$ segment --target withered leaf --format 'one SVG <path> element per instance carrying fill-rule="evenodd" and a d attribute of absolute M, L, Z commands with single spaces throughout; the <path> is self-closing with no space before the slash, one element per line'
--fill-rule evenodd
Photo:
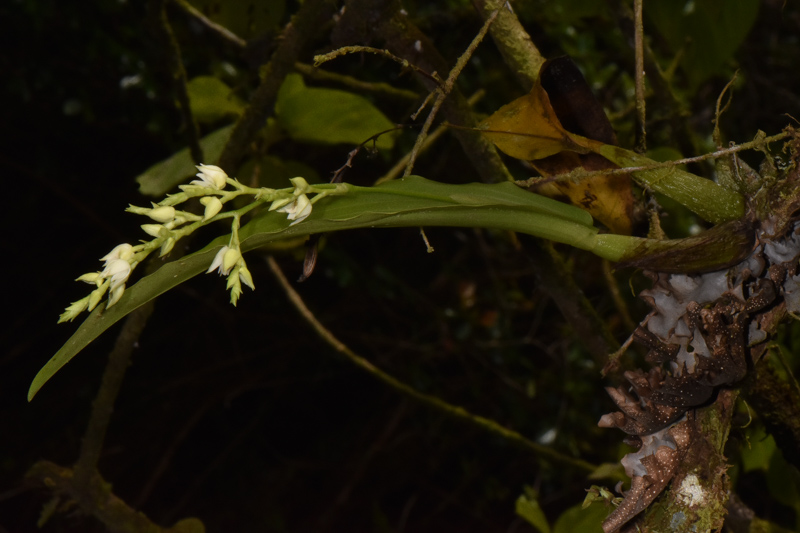
<path fill-rule="evenodd" d="M 503 107 L 481 124 L 484 133 L 500 150 L 516 158 L 527 160 L 547 179 L 580 168 L 591 171 L 620 168 L 601 156 L 589 152 L 594 145 L 586 145 L 588 139 L 612 144 L 616 144 L 616 138 L 605 114 L 578 69 L 569 58 L 559 58 L 547 62 L 542 68 L 537 82 L 529 94 Z M 574 205 L 582 207 L 616 234 L 632 234 L 635 200 L 631 187 L 631 178 L 625 174 L 616 174 L 573 181 L 566 180 L 549 182 L 531 187 L 535 192 L 557 198 L 562 197 Z"/>

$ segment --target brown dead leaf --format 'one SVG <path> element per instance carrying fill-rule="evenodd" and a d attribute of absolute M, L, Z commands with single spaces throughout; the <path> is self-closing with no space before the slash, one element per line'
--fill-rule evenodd
<path fill-rule="evenodd" d="M 541 159 L 565 150 L 583 153 L 589 152 L 573 140 L 571 134 L 563 128 L 551 105 L 547 94 L 538 79 L 530 93 L 502 107 L 479 125 L 478 129 L 503 152 L 517 159 L 528 160 Z"/>
<path fill-rule="evenodd" d="M 578 69 L 568 57 L 548 61 L 542 68 L 536 84 L 529 94 L 504 106 L 479 126 L 487 137 L 502 151 L 513 157 L 529 161 L 546 178 L 567 173 L 577 168 L 592 171 L 620 168 L 615 164 L 592 152 L 598 142 L 616 144 L 616 139 L 608 119 Z M 634 221 L 635 203 L 630 176 L 625 174 L 590 177 L 579 181 L 553 181 L 531 189 L 541 194 L 565 200 L 584 209 L 616 234 L 631 234 Z"/>

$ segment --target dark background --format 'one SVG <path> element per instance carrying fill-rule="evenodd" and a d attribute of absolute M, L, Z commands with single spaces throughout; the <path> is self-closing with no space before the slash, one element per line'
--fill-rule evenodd
<path fill-rule="evenodd" d="M 161 298 L 139 345 L 116 406 L 100 468 L 116 494 L 163 526 L 189 515 L 200 517 L 211 531 L 531 531 L 513 512 L 513 502 L 526 486 L 537 488 L 550 521 L 581 500 L 589 484 L 582 473 L 544 462 L 493 435 L 452 420 L 395 393 L 333 354 L 295 314 L 258 253 L 247 259 L 257 287 L 232 308 L 221 278 L 202 275 Z M 99 267 L 98 259 L 118 243 L 137 239 L 141 221 L 123 211 L 128 204 L 146 205 L 133 180 L 140 172 L 184 146 L 186 137 L 143 6 L 137 2 L 41 2 L 6 1 L 0 7 L 4 30 L 0 36 L 0 167 L 3 183 L 3 318 L 0 358 L 0 532 L 32 532 L 47 494 L 22 482 L 25 471 L 42 457 L 66 466 L 74 462 L 115 329 L 107 333 L 72 361 L 28 404 L 25 397 L 32 377 L 75 330 L 76 324 L 55 325 L 62 308 L 85 295 L 86 286 L 70 280 Z M 535 440 L 546 436 L 559 451 L 596 463 L 618 459 L 620 435 L 596 428 L 596 420 L 610 408 L 598 367 L 537 285 L 527 257 L 506 235 L 480 230 L 428 229 L 436 253 L 427 254 L 416 230 L 354 231 L 325 238 L 316 274 L 297 287 L 319 319 L 356 352 L 416 388 L 496 420 Z M 740 65 L 744 73 L 724 130 L 731 140 L 748 141 L 759 128 L 774 134 L 790 121 L 783 113 L 800 116 L 797 5 L 765 1 L 753 30 L 726 71 Z M 585 48 L 587 79 L 599 79 L 604 68 L 623 73 L 632 57 L 625 26 L 611 1 L 602 14 L 562 22 L 553 14 L 537 15 L 538 3 L 518 12 L 546 57 Z M 448 6 L 408 5 L 418 24 L 453 60 L 481 26 L 470 5 L 455 2 Z M 491 42 L 486 42 L 462 82 L 466 93 L 482 86 L 490 92 L 480 111 L 488 112 L 520 94 Z M 244 69 L 247 63 L 186 22 L 185 16 L 171 12 L 190 77 L 208 73 L 212 61 L 231 60 Z M 581 287 L 621 341 L 626 337 L 595 258 L 563 249 Z M 432 179 L 476 180 L 454 141 L 448 139 L 421 160 L 417 172 Z M 718 75 L 685 96 L 697 137 L 709 134 L 714 101 L 727 78 Z M 286 145 L 277 148 L 326 176 L 344 163 L 350 146 L 316 147 Z M 382 63 L 372 68 L 369 59 L 337 67 L 350 74 L 419 90 L 411 78 Z M 103 531 L 94 521 L 71 511 L 54 517 L 42 531 Z M 361 161 L 350 179 L 368 184 L 393 163 L 391 158 Z M 597 93 L 610 110 L 624 95 L 624 84 L 613 77 Z M 290 278 L 299 275 L 303 249 L 278 255 Z M 786 520 L 786 511 L 753 495 L 749 501 L 762 513 Z M 410 109 L 383 104 L 390 120 L 403 121 Z M 120 87 L 125 76 L 142 76 L 134 87 Z M 396 157 L 413 142 L 412 134 L 400 141 Z M 588 42 L 568 38 L 567 25 Z M 630 299 L 635 319 L 645 308 Z M 624 123 L 615 123 L 625 145 Z"/>

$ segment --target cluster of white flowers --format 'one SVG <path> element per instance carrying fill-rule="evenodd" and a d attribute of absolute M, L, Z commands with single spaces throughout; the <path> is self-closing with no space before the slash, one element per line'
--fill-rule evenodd
<path fill-rule="evenodd" d="M 230 243 L 220 249 L 207 272 L 217 271 L 220 275 L 227 276 L 227 287 L 231 292 L 231 302 L 235 305 L 242 292 L 242 284 L 254 289 L 253 279 L 242 256 L 238 233 L 241 215 L 253 208 L 266 202 L 272 202 L 268 210 L 286 214 L 291 227 L 303 221 L 311 214 L 313 204 L 328 194 L 341 194 L 340 188 L 314 188 L 302 177 L 291 178 L 292 188 L 278 190 L 263 188 L 250 188 L 231 178 L 221 168 L 211 165 L 198 165 L 197 179 L 179 187 L 181 191 L 148 208 L 129 205 L 127 211 L 149 217 L 154 223 L 142 224 L 141 229 L 153 239 L 138 245 L 122 244 L 103 257 L 103 270 L 82 275 L 77 280 L 96 285 L 96 289 L 88 296 L 70 305 L 59 318 L 59 322 L 70 321 L 84 311 L 92 311 L 108 292 L 107 308 L 117 303 L 123 294 L 132 270 L 153 251 L 160 248 L 160 256 L 168 255 L 178 240 L 214 219 L 233 218 Z M 241 195 L 253 195 L 254 201 L 246 207 L 227 212 L 221 212 L 226 203 Z M 204 209 L 203 216 L 174 208 L 191 198 L 198 198 Z M 307 196 L 313 193 L 313 199 Z"/>

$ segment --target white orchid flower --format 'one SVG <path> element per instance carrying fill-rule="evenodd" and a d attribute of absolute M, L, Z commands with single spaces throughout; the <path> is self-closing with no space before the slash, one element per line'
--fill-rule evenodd
<path fill-rule="evenodd" d="M 195 167 L 200 171 L 195 175 L 201 179 L 199 180 L 193 180 L 190 184 L 217 189 L 221 189 L 225 188 L 228 175 L 219 166 L 201 164 Z"/>
<path fill-rule="evenodd" d="M 241 258 L 241 253 L 238 249 L 225 246 L 220 249 L 206 273 L 210 273 L 216 270 L 223 276 L 229 275 L 232 268 L 238 263 Z"/>
<path fill-rule="evenodd" d="M 287 213 L 288 220 L 294 221 L 289 225 L 292 226 L 301 222 L 309 216 L 312 210 L 312 206 L 311 202 L 305 194 L 301 194 L 295 199 L 292 202 L 277 210 L 278 212 Z"/>
<path fill-rule="evenodd" d="M 112 290 L 122 285 L 124 285 L 131 273 L 131 265 L 127 260 L 121 259 L 115 259 L 108 263 L 105 268 L 101 273 L 102 277 L 110 280 L 110 289 Z"/>

